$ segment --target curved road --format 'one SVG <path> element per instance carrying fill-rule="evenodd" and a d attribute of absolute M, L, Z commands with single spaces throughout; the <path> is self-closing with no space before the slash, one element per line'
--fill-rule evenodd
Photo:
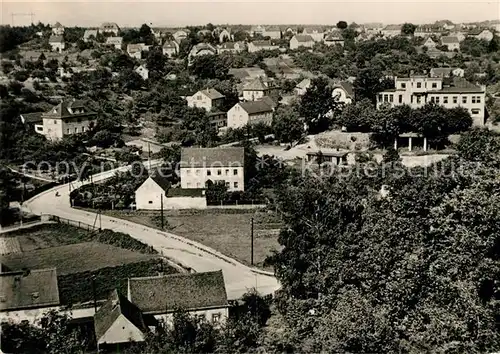
<path fill-rule="evenodd" d="M 160 253 L 185 267 L 188 267 L 198 272 L 218 270 L 222 269 L 224 276 L 229 299 L 237 299 L 248 290 L 255 287 L 262 294 L 270 294 L 278 289 L 279 285 L 275 277 L 265 272 L 259 271 L 244 265 L 208 247 L 176 235 L 124 220 L 102 215 L 101 220 L 101 228 L 125 233 L 153 247 Z M 92 225 L 96 219 L 96 214 L 89 212 L 71 208 L 69 200 L 69 185 L 65 184 L 51 189 L 32 198 L 24 203 L 23 208 L 35 214 L 49 214 Z M 102 181 L 112 176 L 116 171 L 126 171 L 130 166 L 120 168 L 94 175 L 93 182 Z M 79 187 L 89 182 L 71 182 L 71 189 Z M 156 165 L 159 161 L 152 161 L 152 165 Z M 56 198 L 55 193 L 59 192 L 60 196 Z"/>

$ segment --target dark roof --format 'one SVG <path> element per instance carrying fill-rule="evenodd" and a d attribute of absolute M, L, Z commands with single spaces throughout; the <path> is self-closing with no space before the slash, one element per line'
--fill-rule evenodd
<path fill-rule="evenodd" d="M 162 276 L 135 278 L 130 278 L 128 283 L 129 295 L 129 299 L 141 309 L 145 313 L 158 313 L 158 314 L 170 312 L 178 308 L 189 310 L 208 308 L 228 307 L 227 295 L 222 270 L 218 271 L 188 274 L 181 274 Z"/>
<path fill-rule="evenodd" d="M 157 173 L 150 176 L 153 181 L 157 184 L 165 191 L 166 191 L 170 188 L 171 184 L 169 180 L 165 177 L 160 175 L 160 174 Z"/>
<path fill-rule="evenodd" d="M 108 299 L 94 315 L 94 325 L 97 341 L 104 336 L 111 326 L 113 325 L 120 315 L 122 315 L 128 319 L 134 326 L 145 333 L 148 329 L 144 322 L 142 314 L 139 308 L 128 300 L 128 299 L 117 292 L 117 290 L 114 290 Z"/>
<path fill-rule="evenodd" d="M 343 41 L 344 39 L 342 33 L 339 31 L 333 31 L 329 33 L 328 34 L 325 38 L 325 40 L 336 41 L 334 40 Z"/>
<path fill-rule="evenodd" d="M 444 44 L 456 44 L 460 42 L 456 36 L 444 36 L 442 37 L 441 38 L 441 43 Z"/>
<path fill-rule="evenodd" d="M 261 77 L 258 77 L 253 80 L 245 85 L 243 89 L 249 91 L 266 91 L 269 89 L 268 88 L 264 83 Z"/>
<path fill-rule="evenodd" d="M 163 43 L 163 48 L 176 48 L 177 46 L 175 41 L 170 40 L 166 40 L 164 44 Z"/>
<path fill-rule="evenodd" d="M 23 113 L 20 115 L 24 118 L 24 122 L 27 123 L 34 124 L 42 121 L 42 116 L 43 112 L 35 112 L 31 113 Z"/>
<path fill-rule="evenodd" d="M 170 188 L 167 193 L 167 197 L 204 197 L 205 195 L 205 190 L 200 188 L 196 189 L 190 189 L 174 188 Z"/>
<path fill-rule="evenodd" d="M 46 115 L 52 118 L 64 118 L 68 117 L 81 116 L 96 115 L 97 113 L 90 110 L 88 103 L 84 100 L 78 100 L 73 99 L 69 100 L 65 100 L 60 103 L 49 110 L 48 112 L 44 113 L 44 117 Z M 84 112 L 80 113 L 72 112 L 73 108 L 74 109 L 82 110 Z"/>
<path fill-rule="evenodd" d="M 63 43 L 64 41 L 63 36 L 55 35 L 51 35 L 49 39 L 49 43 Z"/>
<path fill-rule="evenodd" d="M 353 98 L 354 96 L 354 91 L 353 86 L 350 82 L 344 81 L 341 82 L 333 86 L 335 87 L 332 88 L 340 88 L 344 90 L 347 94 L 347 96 Z"/>
<path fill-rule="evenodd" d="M 272 112 L 272 109 L 266 102 L 262 101 L 251 101 L 247 102 L 243 102 L 237 103 L 249 114 L 255 114 L 268 112 Z"/>
<path fill-rule="evenodd" d="M 264 102 L 273 109 L 277 107 L 277 103 L 270 97 L 269 96 L 265 96 L 259 100 Z"/>
<path fill-rule="evenodd" d="M 273 46 L 271 42 L 271 41 L 262 40 L 260 41 L 252 41 L 253 45 L 260 47 Z"/>
<path fill-rule="evenodd" d="M 294 36 L 298 42 L 314 42 L 314 40 L 311 35 L 305 34 L 298 34 Z"/>
<path fill-rule="evenodd" d="M 484 91 L 482 88 L 475 86 L 477 87 L 443 87 L 442 90 L 436 91 L 430 91 L 428 92 L 434 94 L 439 93 L 484 93 Z"/>
<path fill-rule="evenodd" d="M 181 151 L 181 167 L 194 167 L 213 166 L 230 167 L 232 166 L 237 167 L 237 163 L 242 167 L 244 163 L 244 148 L 240 147 L 218 147 L 214 148 L 183 148 Z"/>
<path fill-rule="evenodd" d="M 468 34 L 473 36 L 477 36 L 478 35 L 484 31 L 490 31 L 489 29 L 485 28 L 475 28 L 471 30 L 470 30 Z"/>
<path fill-rule="evenodd" d="M 201 92 L 212 100 L 225 98 L 225 96 L 215 89 L 211 88 L 207 88 L 207 89 L 201 91 Z"/>
<path fill-rule="evenodd" d="M 0 273 L 0 311 L 53 306 L 59 305 L 59 294 L 57 278 L 57 273 L 55 268 L 49 269 L 40 269 L 23 272 L 19 271 L 4 273 Z"/>
<path fill-rule="evenodd" d="M 450 75 L 454 68 L 432 68 L 430 71 L 431 75 L 441 77 Z"/>
<path fill-rule="evenodd" d="M 235 47 L 235 42 L 226 42 L 220 45 L 221 50 L 222 49 L 234 49 Z"/>

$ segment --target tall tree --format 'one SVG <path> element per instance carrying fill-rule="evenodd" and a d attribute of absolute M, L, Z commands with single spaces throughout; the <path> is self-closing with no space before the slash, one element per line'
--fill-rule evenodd
<path fill-rule="evenodd" d="M 311 86 L 302 97 L 300 103 L 299 112 L 304 118 L 310 133 L 315 134 L 326 130 L 332 125 L 332 118 L 339 112 L 339 105 L 332 96 L 332 88 L 330 87 L 327 79 L 321 77 L 313 79 Z"/>
<path fill-rule="evenodd" d="M 413 35 L 416 29 L 416 27 L 414 24 L 408 23 L 404 23 L 401 29 L 401 33 L 404 35 Z"/>

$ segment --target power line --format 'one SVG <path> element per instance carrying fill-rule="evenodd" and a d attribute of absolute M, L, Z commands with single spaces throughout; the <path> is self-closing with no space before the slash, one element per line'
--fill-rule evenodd
<path fill-rule="evenodd" d="M 17 17 L 25 17 L 29 16 L 31 19 L 31 24 L 35 23 L 34 22 L 35 13 L 31 12 L 27 13 L 11 13 L 11 23 L 13 27 L 14 25 L 14 18 Z"/>

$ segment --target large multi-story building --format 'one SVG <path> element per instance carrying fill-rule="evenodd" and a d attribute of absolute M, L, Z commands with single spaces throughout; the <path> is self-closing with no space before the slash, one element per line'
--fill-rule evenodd
<path fill-rule="evenodd" d="M 229 147 L 223 148 L 220 147 L 216 148 L 185 148 L 181 150 L 180 175 L 182 189 L 195 189 L 206 188 L 209 180 L 213 183 L 222 183 L 226 185 L 229 191 L 244 191 L 244 148 L 240 147 Z"/>
<path fill-rule="evenodd" d="M 418 108 L 430 102 L 442 105 L 447 108 L 462 107 L 468 110 L 472 117 L 474 126 L 482 126 L 485 122 L 485 87 L 480 87 L 472 84 L 460 78 L 454 78 L 453 82 L 449 85 L 443 85 L 443 78 L 439 77 L 415 76 L 411 76 L 407 78 L 395 78 L 395 89 L 386 90 L 377 94 L 377 108 L 385 104 L 392 106 L 407 104 L 413 108 Z"/>
<path fill-rule="evenodd" d="M 48 140 L 59 140 L 68 135 L 78 134 L 83 133 L 91 129 L 96 123 L 97 117 L 97 113 L 90 110 L 87 103 L 85 101 L 72 99 L 73 100 L 66 100 L 55 106 L 49 111 L 42 114 L 41 118 L 42 120 L 41 124 L 35 124 L 35 131 L 40 134 L 44 135 Z"/>

